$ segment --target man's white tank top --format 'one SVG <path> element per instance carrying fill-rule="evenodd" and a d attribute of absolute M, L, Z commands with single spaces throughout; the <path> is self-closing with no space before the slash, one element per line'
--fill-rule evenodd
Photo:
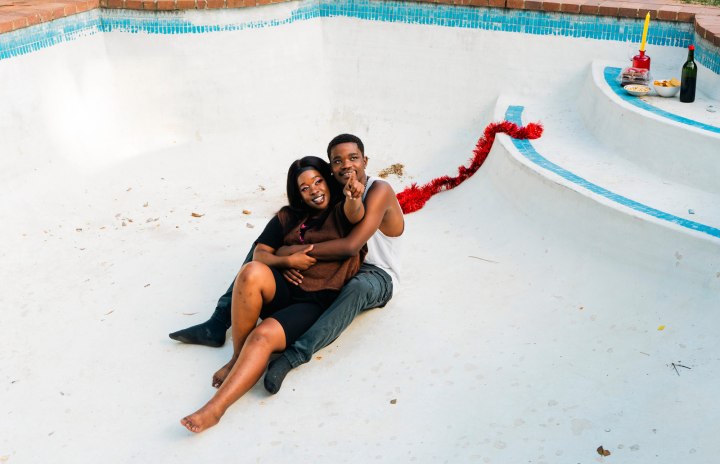
<path fill-rule="evenodd" d="M 401 236 L 395 237 L 390 237 L 386 235 L 378 229 L 367 242 L 368 252 L 365 258 L 365 262 L 376 266 L 384 270 L 392 277 L 394 292 L 398 290 L 399 279 L 401 264 L 400 254 L 401 250 L 400 241 Z M 372 185 L 377 179 L 368 176 L 368 178 L 363 195 L 363 202 Z"/>

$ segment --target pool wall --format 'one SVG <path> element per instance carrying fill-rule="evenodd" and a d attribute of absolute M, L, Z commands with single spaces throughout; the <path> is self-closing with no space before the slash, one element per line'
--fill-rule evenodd
<path fill-rule="evenodd" d="M 447 117 L 433 127 L 474 134 L 477 126 L 457 127 L 457 119 L 485 125 L 495 97 L 502 92 L 539 93 L 558 92 L 558 85 L 577 83 L 593 56 L 624 59 L 631 54 L 643 26 L 640 21 L 537 12 L 410 3 L 351 1 L 312 1 L 277 4 L 272 8 L 171 12 L 149 12 L 118 10 L 96 10 L 0 35 L 0 71 L 13 90 L 6 100 L 17 111 L 3 115 L 5 133 L 19 134 L 46 121 L 48 138 L 55 133 L 61 142 L 31 140 L 13 135 L 27 151 L 39 153 L 50 148 L 67 147 L 68 156 L 91 151 L 132 153 L 145 150 L 195 137 L 194 133 L 230 132 L 239 124 L 250 131 L 283 118 L 316 121 L 315 128 L 330 120 L 354 124 L 364 115 L 386 115 L 387 121 L 415 123 L 430 109 Z M 655 63 L 680 61 L 693 33 L 690 24 L 654 22 L 651 41 Z M 380 39 L 385 30 L 399 31 L 400 53 L 390 54 Z M 545 47 L 556 50 L 562 61 L 551 59 L 529 67 L 524 64 Z M 97 128 L 81 138 L 72 134 L 78 127 Z M 284 78 L 291 70 L 304 78 L 288 83 Z M 371 85 L 387 73 L 386 86 Z M 498 78 L 493 71 L 499 67 L 510 74 Z M 65 42 L 79 42 L 75 47 L 59 46 Z M 405 116 L 409 111 L 416 115 L 413 122 Z M 433 28 L 433 37 L 426 37 L 428 27 Z M 443 90 L 448 85 L 455 87 L 451 93 Z M 133 118 L 121 118 L 121 114 L 134 114 Z M 32 54 L 50 48 L 50 53 Z M 265 63 L 273 55 L 271 68 Z M 239 95 L 236 100 L 222 95 Z M 282 35 L 270 37 L 271 30 Z M 101 140 L 117 140 L 113 145 Z"/>
<path fill-rule="evenodd" d="M 587 72 L 591 58 L 626 59 L 631 56 L 642 31 L 642 22 L 638 20 L 527 11 L 396 2 L 338 1 L 311 0 L 277 4 L 272 7 L 205 11 L 157 12 L 99 9 L 0 35 L 0 71 L 9 94 L 3 97 L 11 111 L 0 114 L 0 124 L 10 154 L 42 157 L 52 151 L 86 170 L 99 163 L 97 153 L 102 151 L 106 163 L 177 144 L 199 142 L 209 134 L 237 134 L 237 128 L 267 134 L 284 127 L 305 127 L 306 133 L 331 133 L 343 127 L 358 127 L 366 130 L 411 132 L 419 124 L 433 129 L 415 137 L 431 140 L 445 151 L 463 150 L 490 118 L 496 95 L 509 92 L 529 95 L 568 94 Z M 654 63 L 681 63 L 694 33 L 689 23 L 654 22 L 651 27 L 650 42 Z M 5 157 L 6 177 L 12 179 L 22 164 Z M 391 53 L 383 41 L 387 33 L 397 34 L 396 50 Z M 705 71 L 705 75 L 710 88 L 717 88 L 718 75 Z M 547 60 L 533 60 L 537 56 L 548 56 Z M 291 83 L 283 76 L 296 75 Z"/>
<path fill-rule="evenodd" d="M 535 35 L 556 35 L 618 41 L 640 42 L 643 25 L 642 20 L 546 12 L 399 2 L 385 2 L 361 0 L 344 0 L 338 1 L 310 0 L 303 2 L 289 2 L 286 17 L 263 19 L 262 8 L 244 9 L 244 21 L 227 24 L 209 24 L 189 19 L 200 16 L 181 12 L 134 12 L 126 10 L 95 10 L 55 21 L 53 27 L 42 24 L 0 36 L 0 60 L 74 38 L 80 34 L 116 30 L 168 34 L 218 32 L 280 25 L 309 18 L 342 16 L 373 20 L 524 33 Z M 691 23 L 652 21 L 649 31 L 648 44 L 686 47 L 691 43 L 697 43 L 697 60 L 716 73 L 720 72 L 717 48 L 694 32 Z M 199 13 L 196 9 L 186 13 Z"/>

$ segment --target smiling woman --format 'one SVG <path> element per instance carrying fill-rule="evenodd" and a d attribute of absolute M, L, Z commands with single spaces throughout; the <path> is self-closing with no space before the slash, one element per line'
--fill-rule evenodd
<path fill-rule="evenodd" d="M 289 205 L 283 207 L 269 223 L 256 242 L 253 261 L 244 265 L 236 276 L 232 297 L 232 327 L 233 353 L 231 359 L 213 377 L 213 384 L 218 390 L 211 400 L 196 412 L 183 418 L 180 423 L 190 431 L 197 433 L 217 424 L 228 408 L 247 392 L 261 377 L 272 353 L 282 351 L 307 331 L 337 297 L 342 286 L 357 273 L 366 251 L 340 260 L 317 261 L 307 254 L 312 246 L 287 256 L 276 256 L 274 252 L 283 246 L 318 243 L 343 238 L 363 216 L 362 198 L 338 197 L 338 188 L 330 189 L 328 182 L 333 182 L 327 163 L 318 157 L 308 156 L 293 162 L 288 171 L 287 181 Z M 293 269 L 303 271 L 303 280 L 297 285 L 290 285 L 281 274 L 282 269 Z M 352 217 L 345 214 L 345 205 L 351 203 L 350 211 L 360 213 Z M 258 317 L 263 320 L 256 328 Z"/>
<path fill-rule="evenodd" d="M 617 88 L 605 71 L 626 67 L 642 36 L 639 19 L 412 2 L 306 0 L 233 10 L 159 12 L 97 9 L 0 35 L 0 215 L 7 220 L 0 233 L 0 328 L 0 416 L 0 462 L 142 462 L 228 460 L 319 462 L 476 462 L 587 462 L 601 445 L 621 462 L 712 462 L 720 452 L 711 419 L 719 414 L 716 387 L 720 379 L 717 297 L 720 287 L 720 201 L 713 173 L 718 172 L 720 58 L 708 35 L 684 21 L 651 21 L 647 48 L 657 78 L 676 78 L 691 42 L 697 46 L 698 96 L 693 105 L 651 95 L 638 99 Z M 263 227 L 285 201 L 285 167 L 303 154 L 322 154 L 332 136 L 350 131 L 363 139 L 369 177 L 396 163 L 405 167 L 385 180 L 396 191 L 455 171 L 466 162 L 485 126 L 504 119 L 522 127 L 539 120 L 545 129 L 541 138 L 518 140 L 498 134 L 482 167 L 459 187 L 436 196 L 406 221 L 401 290 L 385 308 L 360 316 L 341 337 L 287 379 L 281 394 L 270 397 L 260 385 L 250 389 L 209 433 L 195 440 L 176 421 L 215 393 L 207 381 L 233 354 L 229 346 L 216 350 L 180 345 L 166 338 L 167 329 L 204 322 Z M 340 161 L 348 175 L 359 172 L 351 151 Z M 212 423 L 189 416 L 191 429 Z M 692 369 L 671 369 L 678 360 Z"/>

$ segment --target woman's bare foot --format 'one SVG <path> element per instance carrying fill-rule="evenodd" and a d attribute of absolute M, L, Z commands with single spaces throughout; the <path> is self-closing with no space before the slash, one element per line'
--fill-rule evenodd
<path fill-rule="evenodd" d="M 198 433 L 203 431 L 217 424 L 222 416 L 222 414 L 212 410 L 207 404 L 194 413 L 183 418 L 180 422 L 184 426 L 191 432 Z"/>
<path fill-rule="evenodd" d="M 231 359 L 228 363 L 221 368 L 213 375 L 212 380 L 212 387 L 219 388 L 227 377 L 235 363 L 236 359 Z"/>

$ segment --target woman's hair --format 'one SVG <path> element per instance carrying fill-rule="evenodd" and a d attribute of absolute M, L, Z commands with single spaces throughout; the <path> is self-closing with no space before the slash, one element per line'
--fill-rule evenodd
<path fill-rule="evenodd" d="M 314 156 L 306 156 L 293 162 L 289 167 L 287 177 L 286 190 L 288 201 L 288 205 L 280 209 L 277 214 L 283 227 L 284 233 L 288 232 L 311 215 L 317 211 L 307 205 L 301 196 L 297 182 L 297 179 L 302 172 L 311 169 L 317 170 L 321 174 L 328 186 L 330 193 L 330 200 L 328 208 L 321 215 L 323 219 L 334 207 L 338 202 L 342 200 L 342 189 L 332 176 L 329 164 L 321 158 Z"/>

